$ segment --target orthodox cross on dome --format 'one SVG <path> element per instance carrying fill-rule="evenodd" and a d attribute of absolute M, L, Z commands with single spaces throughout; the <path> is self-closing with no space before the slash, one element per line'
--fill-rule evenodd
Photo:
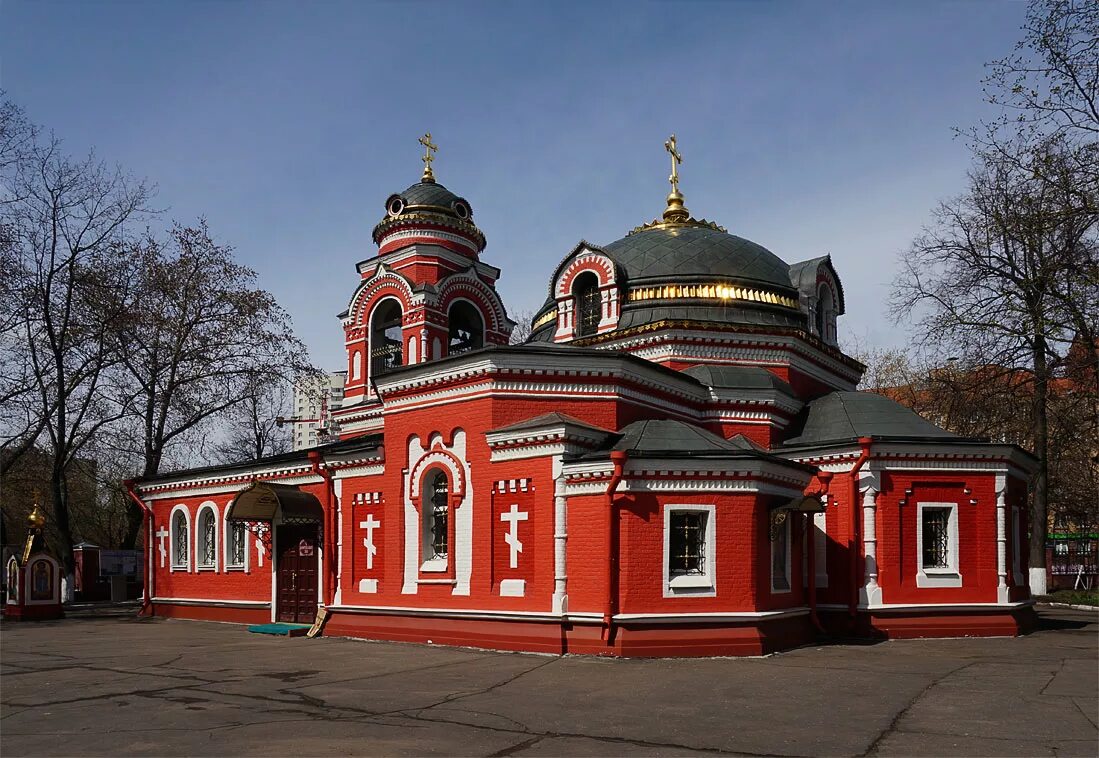
<path fill-rule="evenodd" d="M 434 153 L 438 151 L 437 145 L 433 144 L 430 132 L 426 132 L 425 135 L 419 138 L 419 143 L 425 147 L 425 154 L 422 160 L 425 165 L 424 171 L 421 180 L 424 183 L 434 183 L 435 181 L 431 165 L 435 158 Z"/>
<path fill-rule="evenodd" d="M 509 548 L 509 568 L 517 568 L 518 558 L 518 553 L 523 551 L 523 547 L 522 543 L 518 538 L 518 522 L 528 520 L 528 513 L 519 511 L 517 504 L 511 504 L 509 512 L 500 513 L 500 520 L 508 524 L 508 531 L 505 535 L 504 539 Z"/>
<path fill-rule="evenodd" d="M 676 138 L 673 133 L 664 144 L 665 148 L 671 157 L 671 174 L 668 181 L 672 184 L 673 193 L 678 193 L 678 184 L 679 180 L 678 167 L 683 161 L 681 154 L 677 151 Z"/>
<path fill-rule="evenodd" d="M 664 145 L 671 158 L 671 173 L 669 180 L 673 188 L 667 199 L 667 206 L 663 214 L 663 220 L 668 223 L 682 223 L 689 220 L 690 215 L 683 203 L 683 197 L 678 188 L 679 178 L 678 167 L 683 161 L 681 153 L 677 150 L 676 137 L 672 134 Z"/>

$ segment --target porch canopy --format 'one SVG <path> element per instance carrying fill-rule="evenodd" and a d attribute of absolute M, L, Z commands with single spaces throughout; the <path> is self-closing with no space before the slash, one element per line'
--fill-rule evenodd
<path fill-rule="evenodd" d="M 804 495 L 788 501 L 779 502 L 770 508 L 771 512 L 788 511 L 803 513 L 819 513 L 824 512 L 825 508 L 819 496 L 804 496 Z"/>
<path fill-rule="evenodd" d="M 283 523 L 321 523 L 323 519 L 323 508 L 316 496 L 289 485 L 258 481 L 252 483 L 235 497 L 226 516 L 228 521 L 272 522 L 278 515 Z"/>

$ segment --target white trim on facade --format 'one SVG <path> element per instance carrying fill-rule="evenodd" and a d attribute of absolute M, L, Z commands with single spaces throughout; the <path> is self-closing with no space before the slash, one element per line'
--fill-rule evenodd
<path fill-rule="evenodd" d="M 194 542 L 193 553 L 196 572 L 217 572 L 219 568 L 219 545 L 221 532 L 220 527 L 221 517 L 217 506 L 211 499 L 201 503 L 196 511 L 194 535 Z M 204 511 L 212 511 L 213 518 L 214 539 L 211 562 L 206 562 L 204 535 Z"/>
<path fill-rule="evenodd" d="M 191 573 L 193 563 L 191 559 L 192 545 L 191 535 L 193 534 L 190 512 L 186 505 L 179 504 L 173 507 L 169 515 L 169 571 L 173 573 L 178 572 Z M 188 537 L 185 541 L 188 553 L 181 562 L 178 554 L 177 513 L 183 513 Z"/>
<path fill-rule="evenodd" d="M 715 597 L 717 593 L 716 588 L 716 506 L 712 504 L 666 504 L 662 506 L 663 514 L 663 597 Z M 674 513 L 692 512 L 705 514 L 705 522 L 702 535 L 703 573 L 698 575 L 674 575 L 670 569 L 671 533 L 671 520 Z"/>
<path fill-rule="evenodd" d="M 963 586 L 959 565 L 958 504 L 949 502 L 917 502 L 916 537 L 916 560 L 917 564 L 916 585 L 921 588 L 955 588 Z M 924 512 L 931 509 L 948 510 L 947 526 L 948 530 L 947 567 L 924 567 L 923 562 L 923 546 Z"/>

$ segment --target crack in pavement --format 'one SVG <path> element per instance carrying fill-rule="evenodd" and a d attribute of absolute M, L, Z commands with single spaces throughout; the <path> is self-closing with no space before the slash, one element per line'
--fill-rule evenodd
<path fill-rule="evenodd" d="M 936 677 L 907 703 L 894 717 L 886 728 L 876 737 L 859 758 L 875 755 L 882 741 L 888 736 L 898 730 L 899 723 L 909 710 L 932 689 L 948 677 L 980 662 L 981 661 L 972 661 L 955 668 Z"/>

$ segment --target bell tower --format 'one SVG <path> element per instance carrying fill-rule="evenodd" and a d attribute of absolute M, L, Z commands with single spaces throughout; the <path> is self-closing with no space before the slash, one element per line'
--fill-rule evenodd
<path fill-rule="evenodd" d="M 344 327 L 348 377 L 345 387 L 344 408 L 374 401 L 373 383 L 393 370 L 496 344 L 507 344 L 513 325 L 494 286 L 501 271 L 479 260 L 487 239 L 474 222 L 471 204 L 436 181 L 433 166 L 438 148 L 429 132 L 418 140 L 425 150 L 422 160 L 425 166 L 419 182 L 385 200 L 385 215 L 375 227 L 372 235 L 378 254 L 356 265 L 361 278 L 346 311 L 340 315 Z"/>

